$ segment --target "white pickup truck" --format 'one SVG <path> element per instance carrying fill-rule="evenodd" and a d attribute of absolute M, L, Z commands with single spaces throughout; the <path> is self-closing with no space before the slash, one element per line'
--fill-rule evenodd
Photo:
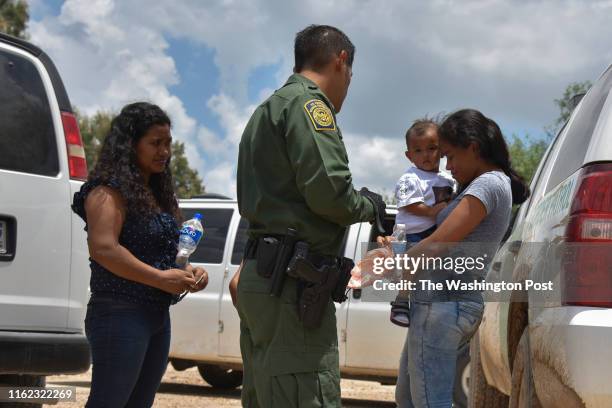
<path fill-rule="evenodd" d="M 217 196 L 213 198 L 182 200 L 180 206 L 185 219 L 191 218 L 196 211 L 203 214 L 204 238 L 189 261 L 206 268 L 209 274 L 209 285 L 204 291 L 188 295 L 184 300 L 171 308 L 172 336 L 170 359 L 174 367 L 179 370 L 197 366 L 203 378 L 213 386 L 231 388 L 240 386 L 242 377 L 241 369 L 242 363 L 239 342 L 239 318 L 232 304 L 228 288 L 229 281 L 238 267 L 242 258 L 246 237 L 247 222 L 238 213 L 236 201 Z M 361 301 L 359 291 L 354 291 L 344 304 L 336 304 L 341 374 L 345 378 L 373 380 L 386 384 L 395 384 L 400 356 L 407 330 L 389 323 L 389 303 Z M 341 253 L 357 262 L 361 256 L 361 244 L 376 241 L 370 223 L 353 224 L 347 231 Z M 457 406 L 466 406 L 469 356 L 465 348 L 458 361 L 455 398 Z M 391 208 L 384 226 L 390 234 L 397 209 Z"/>

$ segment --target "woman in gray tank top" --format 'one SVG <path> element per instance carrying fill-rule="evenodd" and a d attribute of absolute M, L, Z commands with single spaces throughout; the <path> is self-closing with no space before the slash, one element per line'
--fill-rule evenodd
<path fill-rule="evenodd" d="M 470 269 L 455 267 L 417 271 L 411 279 L 417 283 L 415 291 L 411 291 L 410 326 L 401 359 L 396 392 L 396 401 L 399 407 L 452 407 L 457 352 L 470 340 L 480 324 L 484 308 L 482 293 L 477 290 L 458 290 L 448 286 L 448 281 L 469 282 L 483 278 L 509 224 L 512 204 L 520 204 L 529 197 L 529 189 L 520 176 L 512 169 L 507 146 L 498 125 L 478 111 L 467 108 L 449 115 L 440 126 L 440 146 L 442 154 L 447 157 L 447 168 L 461 186 L 459 192 L 446 208 L 439 213 L 436 220 L 438 226 L 434 233 L 409 249 L 407 255 L 413 257 L 440 257 L 456 259 L 469 257 L 482 259 L 480 266 Z M 421 288 L 421 279 L 442 284 L 443 290 Z"/>

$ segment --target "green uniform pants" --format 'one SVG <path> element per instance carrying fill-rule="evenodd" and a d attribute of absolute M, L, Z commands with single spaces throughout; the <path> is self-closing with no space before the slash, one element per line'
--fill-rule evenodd
<path fill-rule="evenodd" d="M 304 329 L 298 318 L 296 303 L 296 281 L 292 278 L 286 278 L 281 297 L 277 298 L 269 295 L 270 281 L 256 274 L 256 260 L 247 260 L 241 272 L 238 287 L 237 307 L 241 321 L 241 332 L 240 341 L 244 370 L 242 394 L 242 406 L 249 408 L 288 408 L 341 407 L 337 333 L 334 303 L 330 300 L 320 328 L 316 329 Z"/>

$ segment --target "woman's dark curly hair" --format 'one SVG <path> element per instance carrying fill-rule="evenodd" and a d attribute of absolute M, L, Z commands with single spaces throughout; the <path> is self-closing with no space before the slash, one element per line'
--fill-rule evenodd
<path fill-rule="evenodd" d="M 126 202 L 128 212 L 146 215 L 162 211 L 170 213 L 178 220 L 180 219 L 178 205 L 173 187 L 173 180 L 169 165 L 170 157 L 163 173 L 151 174 L 148 187 L 137 164 L 136 145 L 152 126 L 159 125 L 166 125 L 171 126 L 171 122 L 167 114 L 156 105 L 145 102 L 138 102 L 126 105 L 112 121 L 110 130 L 104 140 L 95 168 L 90 172 L 88 180 L 114 184 Z"/>

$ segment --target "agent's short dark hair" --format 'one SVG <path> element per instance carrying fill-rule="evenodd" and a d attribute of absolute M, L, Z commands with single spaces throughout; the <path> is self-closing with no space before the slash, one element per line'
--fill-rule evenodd
<path fill-rule="evenodd" d="M 348 37 L 340 30 L 332 26 L 324 25 L 311 25 L 296 34 L 294 49 L 295 61 L 294 72 L 300 72 L 306 68 L 317 70 L 325 66 L 334 57 L 340 54 L 344 49 L 348 55 L 347 64 L 352 67 L 355 51 L 355 47 Z"/>
<path fill-rule="evenodd" d="M 411 126 L 407 131 L 405 136 L 406 146 L 408 150 L 409 148 L 410 138 L 414 136 L 422 136 L 430 129 L 438 130 L 439 126 L 436 120 L 432 118 L 425 117 L 415 120 Z"/>

